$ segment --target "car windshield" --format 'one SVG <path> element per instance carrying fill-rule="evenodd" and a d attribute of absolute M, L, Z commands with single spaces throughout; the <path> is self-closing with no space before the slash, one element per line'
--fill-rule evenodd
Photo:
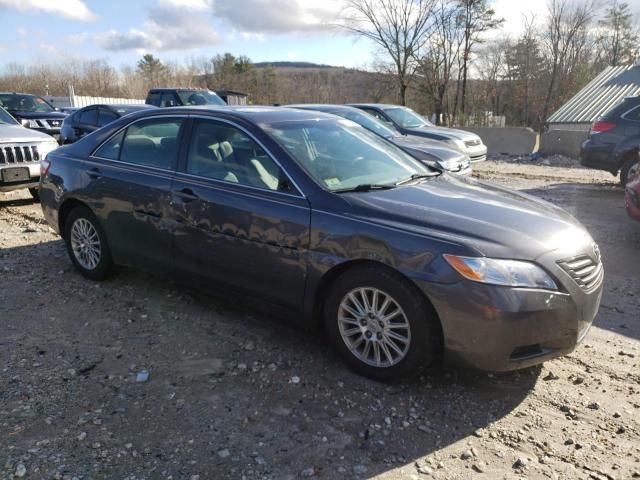
<path fill-rule="evenodd" d="M 0 94 L 0 106 L 3 106 L 5 109 L 10 110 L 26 112 L 42 112 L 46 113 L 55 111 L 55 109 L 43 99 L 35 95 L 17 94 Z"/>
<path fill-rule="evenodd" d="M 384 112 L 397 124 L 404 128 L 415 128 L 423 126 L 433 126 L 433 124 L 412 110 L 404 107 L 385 109 Z"/>
<path fill-rule="evenodd" d="M 2 108 L 0 106 L 0 124 L 17 124 L 18 122 L 7 112 Z"/>
<path fill-rule="evenodd" d="M 383 187 L 392 187 L 422 175 L 429 176 L 434 175 L 433 171 L 391 143 L 357 124 L 348 120 L 315 119 L 306 121 L 289 121 L 269 123 L 261 126 L 321 185 L 331 191 L 347 190 L 365 186 Z"/>
<path fill-rule="evenodd" d="M 183 105 L 227 105 L 218 95 L 213 92 L 205 90 L 199 91 L 177 91 Z"/>
<path fill-rule="evenodd" d="M 371 115 L 365 112 L 348 110 L 339 110 L 331 113 L 353 121 L 358 124 L 367 129 L 385 138 L 391 138 L 398 135 L 398 133 L 384 125 L 383 123 Z"/>

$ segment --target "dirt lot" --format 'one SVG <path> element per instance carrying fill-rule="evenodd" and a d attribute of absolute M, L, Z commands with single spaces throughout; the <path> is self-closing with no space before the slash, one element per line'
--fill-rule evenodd
<path fill-rule="evenodd" d="M 624 212 L 622 192 L 611 175 L 570 167 L 489 161 L 477 167 L 477 175 L 538 195 L 568 209 L 587 226 L 601 246 L 607 273 L 603 305 L 589 336 L 573 354 L 536 368 L 508 374 L 434 373 L 410 384 L 386 386 L 356 376 L 345 369 L 319 337 L 295 329 L 257 309 L 232 300 L 209 299 L 177 289 L 165 281 L 127 270 L 106 283 L 93 283 L 80 277 L 73 269 L 61 241 L 51 233 L 26 191 L 0 195 L 0 478 L 111 479 L 325 478 L 444 479 L 628 479 L 640 476 L 640 223 L 631 221 Z"/>

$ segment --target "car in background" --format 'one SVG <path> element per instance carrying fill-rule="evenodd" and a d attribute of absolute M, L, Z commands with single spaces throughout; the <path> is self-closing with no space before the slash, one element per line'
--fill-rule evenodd
<path fill-rule="evenodd" d="M 0 106 L 6 110 L 23 126 L 46 134 L 58 139 L 62 122 L 67 115 L 61 112 L 55 107 L 50 104 L 44 99 L 35 95 L 22 93 L 0 92 Z"/>
<path fill-rule="evenodd" d="M 457 149 L 449 148 L 440 142 L 416 136 L 399 134 L 396 130 L 388 127 L 375 117 L 357 108 L 343 105 L 315 104 L 300 104 L 298 105 L 288 105 L 289 108 L 296 108 L 317 111 L 334 114 L 352 121 L 395 144 L 419 160 L 432 163 L 449 172 L 462 175 L 470 175 L 472 171 L 470 160 L 468 156 Z"/>
<path fill-rule="evenodd" d="M 54 138 L 46 134 L 23 127 L 6 111 L 0 107 L 0 192 L 5 192 L 27 188 L 35 199 L 39 199 L 38 190 L 38 185 L 40 174 L 40 160 L 46 158 L 47 154 L 57 148 L 58 144 Z"/>
<path fill-rule="evenodd" d="M 226 105 L 223 99 L 219 97 L 216 93 L 207 89 L 191 88 L 157 88 L 149 90 L 145 103 L 151 105 L 158 107 L 192 106 L 203 105 L 214 105 L 221 106 Z"/>
<path fill-rule="evenodd" d="M 442 142 L 467 154 L 470 158 L 472 163 L 486 160 L 487 148 L 479 136 L 468 131 L 437 126 L 407 107 L 384 104 L 351 104 L 349 105 L 360 109 L 376 117 L 402 134 L 423 137 Z"/>
<path fill-rule="evenodd" d="M 84 107 L 65 118 L 60 131 L 60 144 L 67 144 L 72 143 L 92 132 L 127 114 L 141 110 L 154 109 L 155 107 L 143 104 L 116 104 L 112 105 L 102 104 L 97 104 Z"/>
<path fill-rule="evenodd" d="M 219 294 L 230 290 L 240 292 L 254 305 L 269 303 L 310 329 L 323 326 L 331 344 L 355 371 L 377 380 L 392 381 L 417 375 L 444 352 L 447 358 L 487 370 L 508 370 L 527 367 L 569 352 L 585 337 L 600 305 L 604 274 L 598 247 L 583 226 L 562 208 L 527 195 L 465 176 L 445 174 L 422 163 L 392 143 L 350 121 L 324 113 L 283 107 L 183 107 L 131 113 L 73 144 L 61 147 L 42 162 L 41 201 L 45 220 L 63 237 L 73 266 L 88 279 L 101 280 L 111 275 L 118 264 L 137 268 Z"/>
<path fill-rule="evenodd" d="M 625 187 L 625 200 L 626 208 L 627 212 L 631 218 L 635 219 L 640 221 L 640 175 L 636 175 L 636 178 L 630 179 Z"/>
<path fill-rule="evenodd" d="M 581 147 L 580 159 L 582 164 L 591 168 L 608 171 L 614 176 L 620 174 L 620 183 L 624 186 L 628 181 L 640 172 L 640 159 L 639 155 L 640 135 L 640 96 L 636 97 L 628 97 L 608 111 L 600 118 L 592 124 L 587 138 L 583 143 Z"/>

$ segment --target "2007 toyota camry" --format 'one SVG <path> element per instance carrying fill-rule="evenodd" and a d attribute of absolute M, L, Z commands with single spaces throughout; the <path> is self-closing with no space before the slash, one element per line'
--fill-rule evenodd
<path fill-rule="evenodd" d="M 65 239 L 72 262 L 84 276 L 99 281 L 113 272 L 116 265 L 132 266 L 213 292 L 228 288 L 284 308 L 307 327 L 322 325 L 332 345 L 355 371 L 375 379 L 392 380 L 413 375 L 441 357 L 486 370 L 506 370 L 529 366 L 571 351 L 586 333 L 598 309 L 602 291 L 603 269 L 598 248 L 586 230 L 570 215 L 556 206 L 513 191 L 431 169 L 380 137 L 347 120 L 318 112 L 263 107 L 185 108 L 135 112 L 69 146 L 54 151 L 42 163 L 40 196 L 47 221 Z"/>

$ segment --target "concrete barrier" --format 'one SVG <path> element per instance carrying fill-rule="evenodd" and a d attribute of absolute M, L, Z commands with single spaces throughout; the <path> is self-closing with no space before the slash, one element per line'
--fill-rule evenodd
<path fill-rule="evenodd" d="M 588 131 L 551 130 L 542 134 L 540 140 L 540 152 L 546 155 L 558 154 L 573 158 L 578 158 L 579 156 L 582 143 L 587 139 Z"/>
<path fill-rule="evenodd" d="M 488 149 L 488 154 L 526 155 L 530 154 L 538 150 L 538 135 L 533 129 L 522 127 L 508 127 L 502 128 L 480 127 L 466 127 L 462 129 L 479 135 Z"/>

